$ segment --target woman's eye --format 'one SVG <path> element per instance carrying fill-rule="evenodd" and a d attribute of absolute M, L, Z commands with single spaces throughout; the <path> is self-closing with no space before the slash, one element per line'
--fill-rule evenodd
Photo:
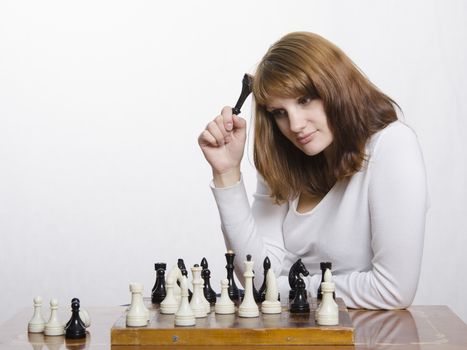
<path fill-rule="evenodd" d="M 282 109 L 275 109 L 273 110 L 268 112 L 272 117 L 276 118 L 283 117 L 287 115 L 286 111 Z"/>
<path fill-rule="evenodd" d="M 312 98 L 309 96 L 303 96 L 298 98 L 298 103 L 304 105 L 309 104 L 307 103 L 311 102 Z"/>

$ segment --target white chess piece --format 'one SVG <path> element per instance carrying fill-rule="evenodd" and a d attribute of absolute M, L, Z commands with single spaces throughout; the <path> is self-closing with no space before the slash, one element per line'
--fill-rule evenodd
<path fill-rule="evenodd" d="M 223 279 L 221 282 L 221 295 L 218 301 L 216 302 L 215 307 L 215 313 L 218 314 L 234 314 L 235 312 L 235 305 L 233 301 L 229 298 L 228 291 L 229 283 L 228 279 Z"/>
<path fill-rule="evenodd" d="M 131 294 L 131 303 L 126 316 L 126 325 L 129 327 L 142 327 L 148 325 L 148 310 L 144 304 L 142 293 L 143 291 L 143 286 L 141 283 L 131 282 L 129 287 Z"/>
<path fill-rule="evenodd" d="M 266 276 L 266 294 L 265 299 L 262 303 L 261 312 L 267 314 L 277 314 L 282 312 L 280 301 L 278 301 L 278 291 L 276 278 L 274 272 L 270 269 L 269 269 Z"/>
<path fill-rule="evenodd" d="M 202 268 L 196 265 L 191 268 L 193 278 L 192 282 L 193 286 L 193 292 L 192 297 L 190 302 L 190 306 L 196 318 L 201 318 L 207 316 L 205 303 L 204 301 L 205 299 L 203 293 L 202 287 L 203 281 L 201 278 L 201 274 Z"/>
<path fill-rule="evenodd" d="M 33 333 L 29 332 L 27 337 L 28 343 L 32 346 L 33 350 L 42 350 L 45 344 L 45 338 L 43 333 Z M 51 338 L 47 339 L 50 340 L 50 339 Z M 64 337 L 59 337 L 62 338 Z"/>
<path fill-rule="evenodd" d="M 64 333 L 64 325 L 59 321 L 58 314 L 58 303 L 57 299 L 53 298 L 50 302 L 50 311 L 51 309 L 50 317 L 44 328 L 44 334 L 48 336 L 56 336 L 63 335 Z"/>
<path fill-rule="evenodd" d="M 202 299 L 203 297 L 203 302 L 205 306 L 205 310 L 207 314 L 211 313 L 211 306 L 208 300 L 205 297 L 203 292 Z"/>
<path fill-rule="evenodd" d="M 333 293 L 335 290 L 335 285 L 332 281 L 332 275 L 330 269 L 326 269 L 324 276 L 324 280 L 321 284 L 322 300 L 318 310 L 317 321 L 318 325 L 339 325 L 339 314 L 338 307 L 333 298 Z"/>
<path fill-rule="evenodd" d="M 47 337 L 47 339 L 45 342 L 46 348 L 49 350 L 60 350 L 64 348 L 65 348 L 65 336 L 57 336 L 53 337 Z"/>
<path fill-rule="evenodd" d="M 83 322 L 86 328 L 90 327 L 91 323 L 91 319 L 88 312 L 84 309 L 80 309 L 79 314 L 80 318 Z"/>
<path fill-rule="evenodd" d="M 317 323 L 318 319 L 318 316 L 320 308 L 322 303 L 322 298 L 321 301 L 317 298 L 317 301 L 318 305 L 315 311 L 315 320 Z"/>
<path fill-rule="evenodd" d="M 239 308 L 239 316 L 248 318 L 257 317 L 259 316 L 259 309 L 254 299 L 253 290 L 253 276 L 254 278 L 253 267 L 254 263 L 251 259 L 251 255 L 247 255 L 247 261 L 245 261 L 245 270 L 244 274 L 245 282 L 245 289 L 244 298 Z"/>
<path fill-rule="evenodd" d="M 180 268 L 176 265 L 175 264 L 169 272 L 166 279 L 171 278 L 174 280 L 173 289 L 173 293 L 175 298 L 180 305 L 181 295 L 181 289 L 177 283 L 178 280 L 181 283 L 182 274 Z"/>
<path fill-rule="evenodd" d="M 42 299 L 39 295 L 33 299 L 34 305 L 34 313 L 31 319 L 28 324 L 28 332 L 31 333 L 41 333 L 44 331 L 45 325 L 45 321 L 41 313 Z"/>
<path fill-rule="evenodd" d="M 172 277 L 168 277 L 166 281 L 165 288 L 166 286 L 166 296 L 160 305 L 162 315 L 163 314 L 173 314 L 178 310 L 179 304 L 174 295 L 174 280 Z"/>
<path fill-rule="evenodd" d="M 206 298 L 204 294 L 204 281 L 201 277 L 202 284 L 201 282 L 201 293 L 204 305 L 205 305 L 205 310 L 207 314 L 211 313 L 211 307 L 210 303 Z"/>
<path fill-rule="evenodd" d="M 195 316 L 188 300 L 188 284 L 186 276 L 182 276 L 181 281 L 181 300 L 179 308 L 175 314 L 175 326 L 194 326 L 196 323 Z"/>

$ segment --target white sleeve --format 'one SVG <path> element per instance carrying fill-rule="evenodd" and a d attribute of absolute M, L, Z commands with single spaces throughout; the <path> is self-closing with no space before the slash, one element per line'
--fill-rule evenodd
<path fill-rule="evenodd" d="M 334 277 L 336 288 L 348 307 L 375 309 L 396 309 L 408 307 L 412 302 L 418 285 L 424 240 L 425 222 L 427 207 L 427 186 L 424 162 L 418 141 L 413 131 L 400 123 L 385 129 L 377 141 L 369 162 L 370 179 L 369 186 L 369 208 L 371 231 L 371 245 L 373 252 L 372 267 L 369 271 L 352 273 Z M 315 278 L 315 288 L 319 283 L 319 278 Z"/>
<path fill-rule="evenodd" d="M 230 187 L 222 188 L 215 188 L 212 184 L 211 186 L 219 211 L 226 248 L 234 251 L 236 255 L 235 262 L 235 270 L 238 278 L 243 285 L 244 262 L 247 254 L 251 253 L 255 271 L 263 271 L 263 261 L 266 256 L 270 258 L 272 268 L 277 277 L 280 273 L 285 253 L 282 230 L 282 224 L 288 209 L 288 204 L 278 205 L 274 204 L 269 194 L 269 190 L 262 179 L 258 176 L 257 188 L 251 208 L 250 207 L 243 180 Z M 259 279 L 255 279 L 255 284 L 260 284 Z"/>

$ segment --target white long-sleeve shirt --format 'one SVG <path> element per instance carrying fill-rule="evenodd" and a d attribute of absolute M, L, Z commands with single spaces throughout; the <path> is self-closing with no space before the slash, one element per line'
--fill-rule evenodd
<path fill-rule="evenodd" d="M 263 271 L 262 263 L 265 256 L 269 256 L 274 274 L 278 275 L 282 298 L 287 298 L 289 288 L 287 278 L 291 265 L 300 257 L 311 274 L 306 279 L 308 290 L 315 296 L 321 279 L 320 262 L 329 260 L 333 265 L 333 280 L 336 285 L 336 295 L 344 299 L 347 306 L 353 308 L 384 309 L 404 308 L 410 305 L 414 297 L 418 283 L 423 247 L 426 211 L 428 206 L 425 169 L 422 155 L 416 136 L 412 130 L 400 121 L 396 121 L 372 136 L 366 146 L 368 158 L 361 170 L 346 180 L 338 181 L 319 203 L 311 210 L 305 213 L 297 213 L 298 198 L 281 205 L 274 204 L 269 194 L 269 190 L 260 176 L 251 208 L 242 180 L 231 187 L 219 188 L 211 187 L 219 210 L 226 247 L 236 253 L 235 265 L 237 275 L 242 282 L 245 254 L 251 254 L 255 262 L 254 271 Z M 256 284 L 261 283 L 262 276 L 261 272 L 255 280 Z"/>

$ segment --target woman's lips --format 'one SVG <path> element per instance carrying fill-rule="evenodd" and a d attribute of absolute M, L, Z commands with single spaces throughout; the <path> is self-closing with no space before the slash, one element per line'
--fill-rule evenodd
<path fill-rule="evenodd" d="M 303 136 L 297 138 L 298 143 L 302 144 L 303 145 L 309 142 L 310 142 L 314 135 L 317 131 L 316 129 L 315 131 L 314 131 Z"/>

